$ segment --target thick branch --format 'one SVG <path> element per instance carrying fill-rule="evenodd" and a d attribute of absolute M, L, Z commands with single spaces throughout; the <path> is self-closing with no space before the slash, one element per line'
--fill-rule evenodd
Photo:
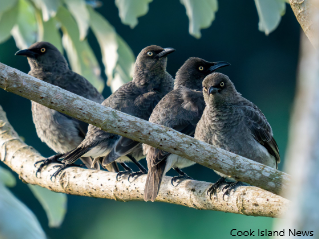
<path fill-rule="evenodd" d="M 317 21 L 313 18 L 311 18 L 311 14 L 314 9 L 315 5 L 310 2 L 310 0 L 289 0 L 290 5 L 298 21 L 304 32 L 315 48 L 319 48 L 319 43 L 315 33 L 317 27 L 318 29 L 319 27 L 318 21 Z"/>
<path fill-rule="evenodd" d="M 35 175 L 36 169 L 33 164 L 38 160 L 44 159 L 41 155 L 31 147 L 26 145 L 18 136 L 7 120 L 1 106 L 0 108 L 0 159 L 3 161 L 18 174 L 21 179 L 28 183 L 39 185 L 53 191 L 76 195 L 112 199 L 122 201 L 143 200 L 144 187 L 146 176 L 139 177 L 132 182 L 128 182 L 127 178 L 120 181 L 116 181 L 116 174 L 110 172 L 76 168 L 68 168 L 53 183 L 50 179 L 50 174 L 55 170 L 52 165 L 42 172 L 38 179 Z M 185 180 L 176 187 L 172 186 L 170 181 L 172 177 L 164 177 L 159 195 L 155 201 L 171 203 L 190 207 L 202 210 L 215 210 L 247 215 L 255 216 L 278 217 L 284 212 L 289 203 L 288 200 L 262 189 L 255 187 L 248 187 L 242 186 L 237 188 L 235 192 L 229 197 L 223 198 L 223 192 L 220 191 L 210 199 L 206 192 L 211 183 L 191 180 Z"/>
<path fill-rule="evenodd" d="M 80 120 L 99 127 L 105 131 L 113 133 L 133 139 L 184 157 L 209 168 L 214 169 L 227 175 L 232 175 L 236 180 L 245 182 L 251 185 L 257 186 L 274 193 L 279 194 L 282 188 L 287 188 L 290 181 L 289 175 L 272 168 L 240 156 L 218 148 L 178 132 L 170 128 L 148 122 L 104 106 L 47 83 L 0 63 L 0 87 L 10 92 L 17 94 Z"/>
<path fill-rule="evenodd" d="M 319 222 L 319 209 L 318 205 L 319 195 L 318 177 L 319 159 L 319 47 L 315 51 L 304 35 L 302 36 L 301 45 L 297 86 L 297 90 L 295 98 L 293 114 L 292 115 L 289 136 L 289 141 L 287 153 L 289 160 L 285 166 L 288 172 L 294 175 L 292 182 L 293 186 L 284 191 L 285 195 L 292 199 L 291 208 L 285 216 L 285 220 L 278 221 L 277 229 L 290 228 L 302 231 L 315 231 L 315 237 L 319 237 L 317 229 Z M 318 0 L 312 0 L 312 21 L 319 21 L 319 4 Z M 319 28 L 314 29 L 316 42 L 319 42 Z"/>

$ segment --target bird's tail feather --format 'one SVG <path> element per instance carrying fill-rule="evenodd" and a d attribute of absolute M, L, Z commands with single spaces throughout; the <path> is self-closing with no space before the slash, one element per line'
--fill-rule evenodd
<path fill-rule="evenodd" d="M 166 166 L 166 160 L 164 160 L 152 167 L 149 167 L 144 192 L 144 200 L 147 201 L 152 200 L 150 201 L 154 202 L 158 194 L 162 180 L 164 175 L 164 171 Z"/>
<path fill-rule="evenodd" d="M 64 155 L 64 160 L 63 158 L 62 163 L 71 164 L 73 163 L 79 158 L 90 150 L 92 148 L 83 148 L 79 147 L 75 149 Z M 86 162 L 83 161 L 83 163 L 87 166 Z M 90 166 L 87 168 L 91 168 L 91 163 Z"/>

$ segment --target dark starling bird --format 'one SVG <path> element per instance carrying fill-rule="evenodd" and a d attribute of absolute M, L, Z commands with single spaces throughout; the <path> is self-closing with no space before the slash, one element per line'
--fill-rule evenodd
<path fill-rule="evenodd" d="M 164 48 L 154 45 L 144 48 L 138 55 L 134 68 L 134 73 L 132 81 L 122 86 L 101 104 L 145 120 L 148 120 L 154 108 L 164 95 L 173 89 L 173 84 L 174 80 L 166 70 L 167 60 L 167 55 L 175 51 L 173 48 Z M 143 152 L 141 144 L 130 139 L 114 134 L 106 132 L 90 124 L 89 129 L 84 141 L 75 149 L 65 156 L 62 162 L 66 165 L 72 163 L 79 157 L 94 157 L 92 158 L 104 157 L 102 161 L 102 166 L 106 166 L 115 160 L 120 163 L 125 170 L 118 175 L 124 173 L 131 174 L 132 170 L 124 163 L 131 160 L 138 166 L 141 171 L 133 175 L 146 173 L 146 169 L 137 161 L 143 158 Z M 111 151 L 114 157 L 107 157 Z M 53 175 L 56 176 L 63 167 Z"/>
<path fill-rule="evenodd" d="M 219 73 L 213 73 L 205 78 L 203 82 L 203 93 L 206 105 L 203 115 L 197 125 L 195 133 L 195 138 L 223 149 L 250 159 L 274 168 L 276 168 L 280 160 L 279 149 L 273 135 L 272 129 L 264 115 L 257 106 L 243 97 L 236 90 L 234 85 L 226 75 Z M 210 194 L 214 193 L 221 183 L 225 182 L 225 177 L 235 181 L 229 175 L 225 175 L 219 172 L 214 171 L 222 177 L 207 191 Z M 224 195 L 229 193 L 235 187 L 238 182 L 232 182 L 225 187 L 226 191 Z"/>
<path fill-rule="evenodd" d="M 27 57 L 31 70 L 28 74 L 46 82 L 55 85 L 93 101 L 100 103 L 105 99 L 103 97 L 90 82 L 80 75 L 70 70 L 68 65 L 65 59 L 58 49 L 48 42 L 36 42 L 27 49 L 18 51 L 16 55 L 24 56 Z M 32 101 L 32 114 L 37 133 L 39 138 L 58 154 L 45 160 L 36 162 L 41 164 L 37 172 L 40 172 L 43 167 L 51 162 L 56 162 L 63 154 L 68 152 L 78 146 L 84 140 L 88 128 L 88 124 L 51 109 Z M 82 157 L 81 159 L 86 166 L 86 167 L 91 168 L 92 164 L 92 159 L 89 157 Z M 93 168 L 98 169 L 100 164 L 96 163 Z M 110 171 L 116 171 L 116 168 L 109 167 Z"/>
<path fill-rule="evenodd" d="M 199 58 L 192 57 L 188 59 L 178 71 L 176 75 L 174 90 L 167 94 L 158 104 L 153 111 L 149 120 L 150 122 L 166 126 L 185 134 L 193 137 L 197 123 L 201 116 L 205 107 L 205 104 L 201 90 L 202 88 L 202 82 L 205 77 L 217 69 L 229 65 L 227 62 L 208 62 Z M 144 200 L 147 201 L 149 200 L 154 201 L 158 194 L 162 179 L 166 172 L 172 168 L 179 173 L 180 176 L 172 178 L 172 183 L 178 179 L 183 178 L 190 178 L 179 169 L 195 164 L 195 162 L 150 146 L 145 144 L 144 145 L 144 153 L 147 154 L 148 173 L 144 193 Z"/>

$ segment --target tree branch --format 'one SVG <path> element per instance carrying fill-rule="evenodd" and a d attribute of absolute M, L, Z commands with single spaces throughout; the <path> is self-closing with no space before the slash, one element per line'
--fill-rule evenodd
<path fill-rule="evenodd" d="M 18 174 L 20 179 L 27 183 L 39 185 L 53 191 L 58 192 L 76 195 L 112 199 L 120 201 L 142 201 L 146 176 L 139 177 L 132 182 L 128 182 L 127 178 L 119 181 L 116 180 L 116 173 L 78 168 L 67 168 L 53 183 L 50 179 L 50 174 L 55 170 L 51 164 L 47 169 L 43 171 L 38 179 L 35 175 L 36 168 L 33 163 L 44 158 L 38 152 L 31 147 L 27 145 L 21 140 L 8 121 L 0 105 L 0 159 Z M 164 177 L 159 195 L 155 201 L 171 203 L 185 206 L 201 210 L 214 210 L 234 213 L 255 216 L 278 217 L 283 214 L 289 204 L 288 200 L 257 187 L 245 186 L 238 187 L 235 192 L 229 197 L 223 198 L 223 192 L 220 190 L 210 199 L 206 192 L 211 183 L 191 180 L 185 180 L 175 187 L 171 185 L 171 177 Z"/>
<path fill-rule="evenodd" d="M 312 18 L 311 19 L 311 14 L 314 9 L 312 8 L 316 7 L 315 5 L 310 2 L 310 0 L 289 0 L 290 5 L 295 15 L 297 20 L 302 28 L 304 32 L 312 44 L 315 48 L 318 48 L 318 39 L 316 36 L 315 32 L 318 27 L 319 29 L 319 23 Z"/>
<path fill-rule="evenodd" d="M 117 134 L 153 146 L 189 159 L 208 168 L 214 169 L 226 175 L 230 175 L 237 180 L 259 187 L 279 195 L 282 188 L 287 188 L 291 179 L 289 175 L 267 166 L 248 159 L 216 147 L 188 136 L 169 128 L 146 121 L 101 105 L 53 85 L 52 85 L 0 63 L 0 87 L 10 92 L 14 93 L 80 120 L 99 127 L 103 130 L 108 132 Z"/>
<path fill-rule="evenodd" d="M 293 112 L 290 125 L 289 141 L 287 153 L 287 162 L 285 166 L 287 171 L 294 175 L 292 182 L 293 187 L 288 188 L 283 193 L 293 200 L 287 212 L 284 219 L 277 222 L 277 228 L 281 230 L 284 228 L 292 228 L 299 231 L 315 231 L 317 238 L 318 234 L 317 228 L 319 223 L 319 209 L 318 205 L 319 195 L 318 179 L 319 157 L 319 63 L 319 44 L 315 50 L 306 38 L 302 33 L 297 85 L 297 89 L 295 99 Z M 319 24 L 319 4 L 318 0 L 312 0 L 312 12 L 311 19 Z M 315 42 L 319 43 L 319 27 L 313 30 Z"/>

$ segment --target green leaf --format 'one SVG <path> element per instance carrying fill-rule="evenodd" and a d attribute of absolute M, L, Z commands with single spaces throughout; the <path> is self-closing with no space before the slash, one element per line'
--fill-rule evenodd
<path fill-rule="evenodd" d="M 126 42 L 118 35 L 117 34 L 118 48 L 118 55 L 119 55 L 117 64 L 115 68 L 115 74 L 114 79 L 110 82 L 111 81 L 107 81 L 111 88 L 112 92 L 116 91 L 120 86 L 132 80 L 133 71 L 134 67 L 135 57 L 132 51 Z"/>
<path fill-rule="evenodd" d="M 69 10 L 75 19 L 78 25 L 80 33 L 80 40 L 82 40 L 86 37 L 89 26 L 89 21 L 90 21 L 89 17 L 89 13 L 87 7 L 86 9 L 86 4 L 84 0 L 64 0 Z"/>
<path fill-rule="evenodd" d="M 1 183 L 7 186 L 8 187 L 14 187 L 16 184 L 16 180 L 12 173 L 8 170 L 3 168 L 4 167 L 0 167 L 0 185 Z"/>
<path fill-rule="evenodd" d="M 259 17 L 259 30 L 265 32 L 266 36 L 267 35 L 271 32 L 277 28 L 281 19 L 281 16 L 285 14 L 285 0 L 255 0 L 255 2 L 257 10 Z"/>
<path fill-rule="evenodd" d="M 33 0 L 33 1 L 38 8 L 42 10 L 43 18 L 44 21 L 48 21 L 50 18 L 55 16 L 60 5 L 60 1 L 58 0 Z"/>
<path fill-rule="evenodd" d="M 115 3 L 119 10 L 119 15 L 121 19 L 122 23 L 126 24 L 133 28 L 138 24 L 137 18 L 144 15 L 148 12 L 148 4 L 153 1 L 151 0 L 116 0 Z"/>
<path fill-rule="evenodd" d="M 0 15 L 1 17 L 1 13 L 5 12 L 12 8 L 15 4 L 16 5 L 18 0 L 0 0 Z"/>
<path fill-rule="evenodd" d="M 101 48 L 102 55 L 102 59 L 105 66 L 105 71 L 107 76 L 109 80 L 113 80 L 113 72 L 118 60 L 118 55 L 117 51 L 118 47 L 117 39 L 117 35 L 113 27 L 109 23 L 108 21 L 90 7 L 89 8 L 90 20 L 90 24 L 91 28 L 97 39 Z"/>
<path fill-rule="evenodd" d="M 56 193 L 49 190 L 36 185 L 32 185 L 28 184 L 29 187 L 44 209 L 45 210 L 49 220 L 49 226 L 52 227 L 59 227 L 63 221 L 66 212 L 67 196 L 64 194 L 60 193 Z"/>
<path fill-rule="evenodd" d="M 40 17 L 37 17 L 38 21 L 39 30 L 38 33 L 38 41 L 45 41 L 49 42 L 55 46 L 61 53 L 63 53 L 63 49 L 62 45 L 61 36 L 59 32 L 59 27 L 56 25 L 58 25 L 55 19 L 53 18 L 49 18 L 51 19 L 46 22 L 43 22 L 42 19 L 41 15 Z M 38 16 L 39 13 L 37 13 L 37 16 Z"/>
<path fill-rule="evenodd" d="M 100 76 L 100 68 L 97 60 L 94 54 L 87 41 L 87 40 L 80 41 L 79 36 L 79 31 L 77 25 L 75 21 L 67 9 L 61 6 L 55 18 L 61 23 L 61 28 L 63 32 L 62 42 L 68 56 L 69 61 L 73 71 L 77 72 L 83 76 L 88 80 L 101 92 L 104 87 L 104 82 Z"/>
<path fill-rule="evenodd" d="M 0 182 L 0 238 L 17 239 L 21 238 L 26 239 L 44 239 L 46 238 L 45 234 L 38 221 L 34 214 L 21 202 L 6 188 Z"/>
<path fill-rule="evenodd" d="M 11 33 L 15 40 L 16 44 L 18 48 L 23 49 L 27 48 L 36 41 L 37 33 L 37 24 L 35 16 L 35 11 L 32 5 L 27 1 L 23 0 L 19 0 L 19 13 L 17 21 L 17 23 L 12 30 Z"/>
<path fill-rule="evenodd" d="M 184 5 L 186 9 L 186 13 L 189 19 L 189 33 L 196 38 L 200 38 L 201 36 L 200 29 L 208 28 L 211 24 L 212 22 L 215 18 L 215 13 L 218 9 L 218 4 L 217 0 L 180 0 L 183 5 Z"/>
<path fill-rule="evenodd" d="M 17 21 L 19 9 L 19 5 L 17 3 L 14 7 L 5 12 L 1 14 L 0 23 L 0 43 L 4 42 L 5 41 L 10 38 L 12 29 L 16 23 Z"/>

